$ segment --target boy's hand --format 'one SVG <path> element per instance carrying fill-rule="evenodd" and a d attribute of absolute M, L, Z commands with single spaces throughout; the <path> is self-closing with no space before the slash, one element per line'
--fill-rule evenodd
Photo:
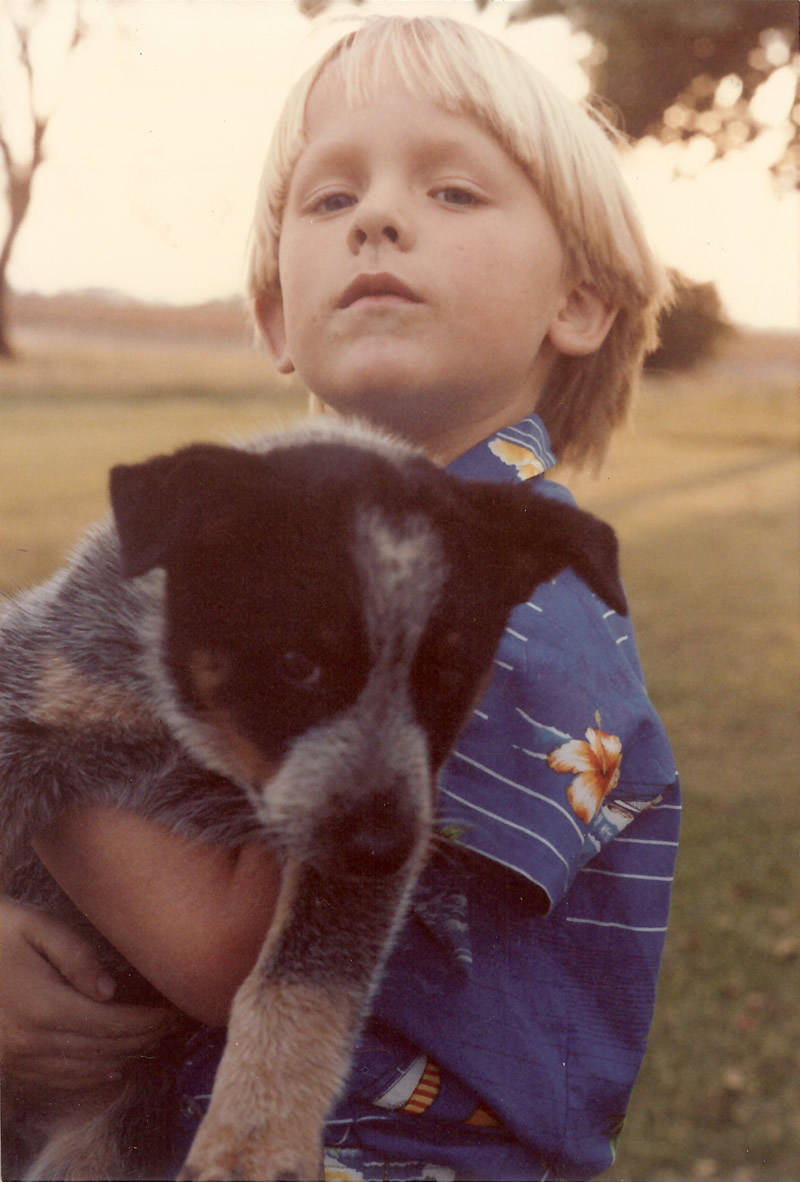
<path fill-rule="evenodd" d="M 174 1021 L 173 1010 L 113 1003 L 115 983 L 101 968 L 92 948 L 70 927 L 42 913 L 6 900 L 0 902 L 0 1063 L 9 1082 L 63 1091 L 86 1091 L 100 1086 L 123 1073 L 128 1058 L 152 1050 Z"/>

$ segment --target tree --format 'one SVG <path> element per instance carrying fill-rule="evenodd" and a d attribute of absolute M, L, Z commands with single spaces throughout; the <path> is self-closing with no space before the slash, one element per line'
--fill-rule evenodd
<path fill-rule="evenodd" d="M 3 31 L 8 40 L 7 54 L 16 85 L 13 102 L 23 114 L 27 129 L 21 136 L 26 141 L 21 148 L 12 133 L 11 118 L 0 111 L 0 156 L 5 174 L 5 190 L 7 209 L 7 222 L 0 245 L 0 359 L 11 357 L 12 351 L 7 331 L 7 271 L 15 241 L 29 210 L 35 176 L 45 158 L 44 142 L 52 110 L 44 108 L 37 94 L 37 68 L 35 63 L 34 44 L 41 28 L 56 11 L 62 24 L 62 52 L 65 59 L 73 53 L 87 32 L 82 0 L 74 0 L 70 8 L 67 0 L 7 0 L 2 17 Z"/>
<path fill-rule="evenodd" d="M 593 48 L 585 63 L 593 88 L 619 117 L 624 131 L 634 141 L 651 134 L 666 142 L 704 136 L 718 156 L 756 136 L 762 128 L 753 101 L 757 91 L 776 71 L 797 63 L 798 0 L 614 0 L 525 0 L 510 18 L 514 21 L 561 13 L 592 38 Z M 789 101 L 783 128 L 785 148 L 772 170 L 783 181 L 797 181 L 796 125 L 800 120 L 798 106 Z"/>
<path fill-rule="evenodd" d="M 673 287 L 673 302 L 661 312 L 659 320 L 659 343 L 657 348 L 646 357 L 645 366 L 650 372 L 660 373 L 690 370 L 700 363 L 714 356 L 720 344 L 732 335 L 735 331 L 726 317 L 718 291 L 713 282 L 697 283 L 672 268 L 670 275 Z"/>

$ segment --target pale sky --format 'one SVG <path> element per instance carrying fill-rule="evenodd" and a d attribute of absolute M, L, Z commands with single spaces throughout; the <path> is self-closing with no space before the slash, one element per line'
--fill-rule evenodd
<path fill-rule="evenodd" d="M 505 28 L 505 6 L 495 3 L 479 16 L 472 0 L 372 0 L 356 8 L 345 4 L 318 26 L 301 17 L 293 0 L 138 0 L 120 5 L 116 16 L 99 21 L 61 76 L 49 69 L 52 91 L 41 100 L 56 103 L 47 143 L 48 157 L 37 176 L 32 206 L 11 261 L 10 279 L 14 288 L 47 293 L 89 287 L 112 288 L 144 300 L 190 303 L 231 295 L 241 290 L 246 239 L 262 160 L 276 114 L 291 80 L 342 32 L 341 19 L 371 11 L 439 11 L 473 21 L 506 39 L 574 98 L 586 92 L 585 76 L 578 63 L 588 44 L 559 17 Z M 760 140 L 716 163 L 680 157 L 684 177 L 673 179 L 675 153 L 645 142 L 623 164 L 655 246 L 665 260 L 698 280 L 715 279 L 731 318 L 751 326 L 791 328 L 799 323 L 800 204 L 797 195 L 777 200 L 763 162 L 773 150 L 767 126 Z M 787 68 L 762 103 L 766 113 L 781 110 L 792 83 Z M 14 103 L 13 95 L 0 84 L 0 103 Z M 0 38 L 0 76 L 8 70 Z"/>

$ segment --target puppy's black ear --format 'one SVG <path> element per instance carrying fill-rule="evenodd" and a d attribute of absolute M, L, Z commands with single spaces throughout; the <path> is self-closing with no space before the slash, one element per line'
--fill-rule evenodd
<path fill-rule="evenodd" d="M 476 483 L 470 486 L 476 502 L 490 522 L 500 569 L 505 575 L 515 602 L 524 602 L 539 584 L 550 580 L 567 567 L 572 568 L 605 603 L 619 614 L 626 615 L 628 610 L 620 575 L 617 538 L 612 528 L 591 514 L 572 505 L 535 493 L 521 485 L 492 485 Z"/>
<path fill-rule="evenodd" d="M 550 562 L 559 570 L 570 566 L 606 604 L 620 615 L 627 615 L 628 607 L 620 576 L 618 542 L 614 530 L 606 523 L 589 513 L 569 504 L 537 496 L 535 500 L 538 520 L 534 526 L 537 538 L 546 539 L 545 548 Z"/>
<path fill-rule="evenodd" d="M 171 474 L 175 466 L 175 456 L 159 456 L 145 462 L 132 465 L 117 465 L 110 472 L 110 498 L 120 544 L 122 573 L 125 578 L 137 577 L 160 565 L 171 543 L 174 533 L 174 514 L 165 500 Z"/>
<path fill-rule="evenodd" d="M 193 445 L 168 456 L 158 456 L 142 463 L 115 466 L 110 472 L 110 498 L 120 543 L 122 573 L 125 578 L 134 578 L 164 564 L 174 547 L 203 516 L 215 493 L 224 495 L 226 470 L 231 449 L 215 445 Z"/>

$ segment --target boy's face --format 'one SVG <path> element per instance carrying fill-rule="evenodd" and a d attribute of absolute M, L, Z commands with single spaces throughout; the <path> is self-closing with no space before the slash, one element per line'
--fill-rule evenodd
<path fill-rule="evenodd" d="M 279 255 L 281 294 L 259 302 L 259 316 L 280 369 L 297 371 L 322 400 L 342 414 L 357 414 L 406 435 L 446 461 L 500 427 L 530 414 L 554 354 L 549 336 L 571 301 L 563 251 L 553 224 L 525 173 L 490 134 L 468 117 L 447 113 L 427 98 L 413 97 L 396 76 L 387 75 L 385 88 L 364 106 L 348 108 L 336 73 L 328 69 L 315 84 L 306 109 L 307 140 L 292 177 L 282 225 Z"/>

